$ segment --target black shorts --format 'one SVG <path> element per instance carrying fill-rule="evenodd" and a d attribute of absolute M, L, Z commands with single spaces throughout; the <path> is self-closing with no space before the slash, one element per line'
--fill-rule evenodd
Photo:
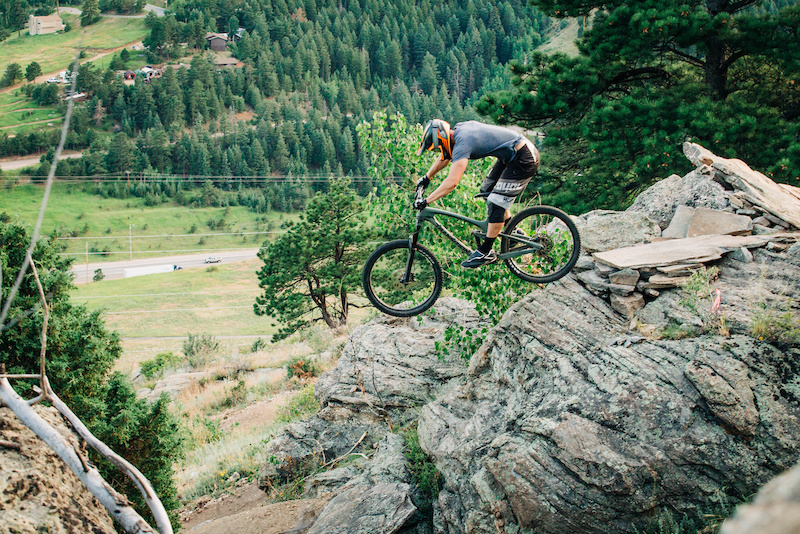
<path fill-rule="evenodd" d="M 532 142 L 528 142 L 518 150 L 514 158 L 509 163 L 503 163 L 498 160 L 492 168 L 481 186 L 480 191 L 484 193 L 491 192 L 486 200 L 506 209 L 512 205 L 515 199 L 526 187 L 538 170 L 539 164 L 539 154 Z"/>

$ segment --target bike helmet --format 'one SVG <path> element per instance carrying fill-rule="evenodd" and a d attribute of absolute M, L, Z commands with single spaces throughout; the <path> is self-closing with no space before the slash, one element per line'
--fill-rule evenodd
<path fill-rule="evenodd" d="M 417 155 L 420 155 L 427 150 L 432 150 L 438 148 L 442 149 L 442 157 L 449 159 L 451 154 L 451 141 L 450 136 L 451 132 L 449 123 L 440 119 L 433 119 L 427 123 L 423 131 L 423 137 Z"/>

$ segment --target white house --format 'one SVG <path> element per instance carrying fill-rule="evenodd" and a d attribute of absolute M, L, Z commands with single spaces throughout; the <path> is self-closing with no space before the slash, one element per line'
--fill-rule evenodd
<path fill-rule="evenodd" d="M 30 35 L 41 35 L 54 33 L 65 30 L 65 25 L 62 20 L 56 13 L 52 15 L 36 17 L 38 16 L 30 15 L 28 24 Z"/>

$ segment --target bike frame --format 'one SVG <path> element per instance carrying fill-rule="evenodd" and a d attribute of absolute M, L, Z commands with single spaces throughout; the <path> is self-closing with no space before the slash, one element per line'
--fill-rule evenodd
<path fill-rule="evenodd" d="M 411 251 L 408 258 L 405 272 L 400 283 L 408 283 L 420 233 L 424 223 L 429 222 L 433 227 L 444 235 L 460 249 L 468 255 L 474 250 L 458 238 L 441 223 L 435 219 L 436 214 L 457 219 L 477 227 L 479 231 L 472 232 L 478 238 L 485 238 L 489 223 L 488 219 L 478 220 L 450 211 L 430 207 L 426 207 L 417 213 L 415 229 L 409 237 L 409 247 Z M 535 241 L 519 235 L 506 234 L 502 232 L 497 236 L 511 239 L 516 242 L 527 245 L 528 247 L 497 255 L 499 259 L 503 260 L 537 252 L 543 247 Z M 415 198 L 420 199 L 422 195 L 423 189 L 418 187 Z"/>

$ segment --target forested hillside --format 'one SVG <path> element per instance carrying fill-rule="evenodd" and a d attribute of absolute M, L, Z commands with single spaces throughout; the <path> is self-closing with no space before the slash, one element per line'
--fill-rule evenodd
<path fill-rule="evenodd" d="M 472 104 L 487 90 L 504 88 L 510 79 L 505 64 L 514 58 L 524 61 L 542 40 L 542 34 L 554 22 L 521 0 L 477 2 L 335 2 L 331 0 L 257 0 L 253 2 L 179 0 L 169 6 L 171 14 L 161 18 L 149 15 L 149 61 L 184 65 L 164 69 L 163 78 L 127 86 L 110 68 L 104 72 L 89 64 L 79 67 L 78 88 L 89 93 L 89 99 L 76 110 L 67 147 L 88 149 L 83 159 L 60 163 L 58 175 L 87 176 L 134 173 L 191 175 L 201 181 L 210 176 L 222 190 L 265 183 L 264 176 L 273 176 L 254 198 L 242 200 L 265 210 L 271 207 L 288 210 L 303 207 L 311 180 L 297 180 L 301 175 L 367 175 L 366 160 L 359 151 L 355 127 L 378 110 L 401 111 L 413 124 L 440 115 L 453 122 L 476 117 Z M 240 68 L 216 68 L 211 55 L 198 54 L 208 31 L 235 32 L 241 27 L 243 38 L 228 48 L 245 65 Z M 0 138 L 0 154 L 19 154 L 47 148 L 53 138 L 40 133 L 16 138 Z M 176 193 L 176 185 L 151 179 L 136 190 L 155 199 Z M 372 184 L 360 182 L 361 191 L 369 190 Z M 113 137 L 97 133 L 114 129 Z"/>

